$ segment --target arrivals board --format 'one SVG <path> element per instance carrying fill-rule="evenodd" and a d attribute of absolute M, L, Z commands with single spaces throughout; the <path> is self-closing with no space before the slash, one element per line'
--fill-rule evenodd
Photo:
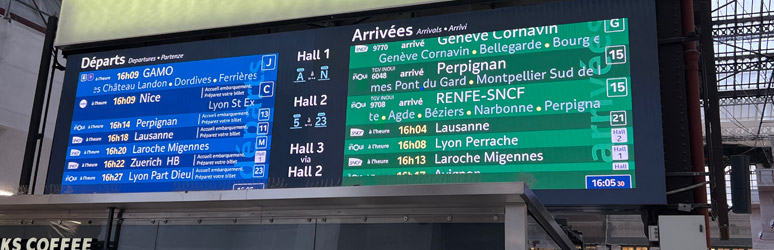
<path fill-rule="evenodd" d="M 429 39 L 372 44 L 359 50 L 357 45 L 351 48 L 347 119 L 348 133 L 344 184 L 364 185 L 408 181 L 419 175 L 420 183 L 434 180 L 444 182 L 448 175 L 474 175 L 469 179 L 479 181 L 513 181 L 526 174 L 538 180 L 531 187 L 536 189 L 633 188 L 634 158 L 628 151 L 634 151 L 631 120 L 631 96 L 629 92 L 630 66 L 627 62 L 628 33 L 625 18 L 600 21 L 512 29 L 441 37 Z"/>
<path fill-rule="evenodd" d="M 581 0 L 515 7 L 377 23 L 69 55 L 48 181 L 53 193 L 97 193 L 226 190 L 334 186 L 525 181 L 547 204 L 657 204 L 665 201 L 654 5 L 651 1 Z"/>

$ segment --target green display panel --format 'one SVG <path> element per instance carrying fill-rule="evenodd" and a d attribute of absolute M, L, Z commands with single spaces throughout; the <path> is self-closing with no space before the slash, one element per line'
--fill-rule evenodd
<path fill-rule="evenodd" d="M 630 65 L 628 19 L 616 19 L 534 27 L 517 27 L 513 29 L 351 46 L 349 70 L 343 185 L 423 184 L 429 183 L 526 181 L 532 189 L 605 189 L 636 188 L 635 171 L 632 100 Z M 453 26 L 438 29 L 450 30 Z"/>

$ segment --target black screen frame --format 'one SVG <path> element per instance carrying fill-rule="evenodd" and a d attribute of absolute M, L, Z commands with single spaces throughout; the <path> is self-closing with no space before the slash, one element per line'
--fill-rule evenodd
<path fill-rule="evenodd" d="M 634 132 L 637 188 L 620 190 L 534 190 L 545 204 L 554 206 L 601 205 L 649 205 L 666 203 L 664 168 L 663 130 L 670 127 L 661 120 L 661 104 L 659 76 L 658 46 L 656 24 L 656 8 L 654 0 L 572 0 L 454 14 L 443 15 L 320 29 L 284 32 L 271 34 L 158 45 L 147 47 L 137 44 L 115 45 L 135 48 L 104 51 L 105 47 L 76 51 L 83 54 L 69 54 L 52 147 L 45 193 L 58 193 L 56 186 L 61 184 L 65 153 L 68 143 L 70 126 L 80 68 L 79 59 L 84 56 L 111 56 L 117 53 L 131 53 L 135 56 L 163 51 L 168 54 L 183 53 L 190 55 L 185 60 L 198 60 L 245 55 L 233 49 L 212 49 L 222 47 L 216 45 L 247 43 L 256 37 L 281 43 L 285 39 L 289 39 L 304 33 L 320 36 L 342 35 L 349 36 L 354 28 L 369 29 L 377 26 L 413 24 L 417 22 L 428 23 L 445 23 L 449 20 L 479 19 L 493 30 L 508 26 L 492 19 L 506 17 L 519 27 L 572 23 L 624 17 L 629 18 L 629 30 L 637 30 L 630 33 L 630 50 L 632 79 L 638 79 L 631 85 L 635 133 Z M 377 42 L 397 41 L 403 39 L 385 39 Z"/>

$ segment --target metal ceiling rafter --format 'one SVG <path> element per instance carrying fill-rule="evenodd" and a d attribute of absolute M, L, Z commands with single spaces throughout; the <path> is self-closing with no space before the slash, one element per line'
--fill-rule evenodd
<path fill-rule="evenodd" d="M 715 66 L 720 103 L 728 112 L 721 112 L 722 129 L 724 142 L 747 144 L 751 146 L 764 146 L 768 144 L 768 137 L 774 136 L 774 114 L 772 101 L 768 100 L 774 93 L 771 89 L 774 71 L 774 12 L 772 8 L 772 0 L 715 0 L 713 4 L 712 12 L 713 20 L 713 35 L 715 50 Z"/>

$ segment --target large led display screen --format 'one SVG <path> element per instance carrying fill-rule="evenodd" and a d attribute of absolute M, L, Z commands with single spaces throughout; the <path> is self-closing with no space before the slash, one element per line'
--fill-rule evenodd
<path fill-rule="evenodd" d="M 377 23 L 69 55 L 48 181 L 51 193 L 99 193 L 228 190 L 332 186 L 525 181 L 547 204 L 656 204 L 665 202 L 654 3 L 647 1 L 580 0 Z"/>

